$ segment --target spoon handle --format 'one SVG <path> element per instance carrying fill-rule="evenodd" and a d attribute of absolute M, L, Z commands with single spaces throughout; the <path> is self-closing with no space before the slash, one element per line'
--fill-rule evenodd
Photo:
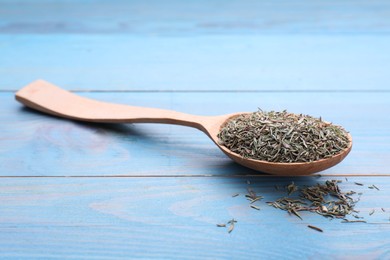
<path fill-rule="evenodd" d="M 132 106 L 103 102 L 79 96 L 58 87 L 52 84 L 42 80 L 37 80 L 18 91 L 15 95 L 16 100 L 29 107 L 43 112 L 57 116 L 76 120 L 93 122 L 114 123 L 159 123 L 180 125 L 192 127 L 205 131 L 205 125 L 214 117 L 192 115 L 169 110 Z"/>

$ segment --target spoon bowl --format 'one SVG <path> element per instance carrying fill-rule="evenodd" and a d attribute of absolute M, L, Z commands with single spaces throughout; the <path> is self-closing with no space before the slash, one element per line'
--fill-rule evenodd
<path fill-rule="evenodd" d="M 216 116 L 202 116 L 187 114 L 169 110 L 131 106 L 126 105 L 103 102 L 79 96 L 58 87 L 52 84 L 42 80 L 37 80 L 18 91 L 15 95 L 16 100 L 28 107 L 46 113 L 60 117 L 81 121 L 108 123 L 159 123 L 181 125 L 197 128 L 209 136 L 214 143 L 229 157 L 237 163 L 254 170 L 277 175 L 305 175 L 321 171 L 331 167 L 342 161 L 348 154 L 352 147 L 352 137 L 348 134 L 349 143 L 348 147 L 332 157 L 311 162 L 285 163 L 280 163 L 270 162 L 245 158 L 238 154 L 233 152 L 218 142 L 218 133 L 225 123 L 234 117 L 247 112 Z"/>

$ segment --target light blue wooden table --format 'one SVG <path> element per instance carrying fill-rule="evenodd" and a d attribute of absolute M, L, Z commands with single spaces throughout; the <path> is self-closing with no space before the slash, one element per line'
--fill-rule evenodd
<path fill-rule="evenodd" d="M 8 1 L 0 0 L 0 258 L 31 259 L 60 258 L 109 259 L 149 258 L 172 259 L 390 259 L 390 3 L 386 1 L 235 1 L 82 1 L 70 0 Z M 202 115 L 217 115 L 239 111 L 282 110 L 319 116 L 345 127 L 354 137 L 354 146 L 350 155 L 340 164 L 317 175 L 302 177 L 276 177 L 252 171 L 232 162 L 201 132 L 186 127 L 152 124 L 125 125 L 80 123 L 48 116 L 23 107 L 14 100 L 14 92 L 39 77 L 83 96 L 105 101 L 169 109 Z M 284 190 L 275 190 L 274 185 L 282 187 L 294 181 L 299 187 L 333 179 L 341 180 L 340 188 L 364 193 L 356 208 L 368 223 L 342 223 L 339 219 L 330 220 L 314 214 L 302 213 L 302 220 L 269 206 L 265 203 L 286 195 Z M 265 199 L 258 203 L 260 211 L 252 209 L 244 196 L 249 186 Z M 232 233 L 215 225 L 233 218 L 238 220 Z M 306 227 L 312 224 L 323 229 L 323 234 Z M 375 184 L 380 190 L 367 188 Z"/>

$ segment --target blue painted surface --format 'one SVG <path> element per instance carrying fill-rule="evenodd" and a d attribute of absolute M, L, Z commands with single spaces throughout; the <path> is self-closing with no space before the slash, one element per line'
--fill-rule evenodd
<path fill-rule="evenodd" d="M 390 231 L 388 220 L 390 207 L 388 182 L 381 183 L 389 177 L 350 177 L 348 182 L 341 178 L 340 189 L 364 192 L 356 208 L 368 223 L 356 223 L 346 224 L 337 219 L 329 220 L 315 214 L 302 213 L 303 220 L 266 205 L 266 201 L 272 201 L 287 194 L 282 188 L 293 181 L 298 185 L 306 185 L 324 181 L 329 178 L 305 177 L 293 178 L 259 177 L 255 178 L 169 178 L 3 178 L 0 185 L 1 189 L 0 257 L 27 258 L 65 257 L 74 258 L 127 258 L 132 257 L 177 259 L 222 258 L 247 259 L 249 257 L 284 258 L 310 258 L 320 255 L 324 258 L 342 258 L 347 255 L 353 258 L 388 259 L 390 255 L 388 235 Z M 265 199 L 255 204 L 261 207 L 260 211 L 252 209 L 244 196 L 247 192 L 247 187 L 251 187 L 258 195 L 262 195 Z M 233 218 L 238 221 L 233 232 L 229 234 L 225 228 L 216 227 L 216 223 L 223 223 Z M 308 224 L 317 226 L 323 229 L 323 234 L 307 228 Z M 380 191 L 367 189 L 373 182 L 379 186 Z M 365 186 L 355 186 L 354 181 L 362 182 Z M 369 212 L 376 208 L 376 213 L 370 216 Z M 276 192 L 274 185 L 278 185 L 281 190 Z M 239 197 L 231 197 L 236 193 L 240 193 Z M 381 207 L 385 208 L 388 212 L 381 212 Z"/>
<path fill-rule="evenodd" d="M 390 51 L 390 7 L 388 1 L 189 1 L 90 1 L 65 0 L 10 1 L 0 0 L 0 257 L 6 259 L 42 259 L 51 258 L 100 259 L 156 258 L 173 259 L 259 259 L 345 259 L 390 259 L 390 173 L 388 165 L 390 160 L 390 89 L 389 85 Z M 287 109 L 293 112 L 311 114 L 344 126 L 355 138 L 352 153 L 341 164 L 321 173 L 323 177 L 274 177 L 257 173 L 232 163 L 199 131 L 184 127 L 152 124 L 134 125 L 104 125 L 79 123 L 47 116 L 24 108 L 14 100 L 14 91 L 37 78 L 43 78 L 69 90 L 78 90 L 80 95 L 111 102 L 170 109 L 202 115 L 214 115 L 242 111 Z M 356 208 L 368 223 L 346 224 L 311 214 L 303 214 L 303 220 L 268 206 L 264 202 L 286 195 L 284 191 L 275 191 L 274 184 L 282 188 L 293 181 L 299 186 L 310 185 L 330 179 L 341 180 L 340 188 L 363 193 Z M 265 198 L 259 204 L 261 211 L 251 209 L 245 197 L 248 185 Z M 238 222 L 232 234 L 215 225 L 236 218 Z M 323 234 L 307 228 L 308 223 L 323 228 Z M 374 183 L 380 190 L 367 188 Z"/>
<path fill-rule="evenodd" d="M 0 69 L 0 90 L 15 90 L 35 79 L 42 78 L 70 90 L 173 91 L 222 91 L 226 90 L 233 91 L 354 91 L 358 90 L 373 91 L 388 91 L 390 79 L 388 71 L 390 64 L 390 37 L 386 35 L 284 35 L 220 35 L 183 37 L 185 36 L 169 37 L 122 35 L 18 35 L 0 34 L 0 54 L 2 65 Z"/>
<path fill-rule="evenodd" d="M 295 1 L 283 0 L 276 1 L 268 0 L 263 1 L 247 0 L 236 1 L 232 0 L 206 0 L 188 1 L 172 0 L 166 1 L 118 0 L 113 3 L 109 0 L 80 1 L 74 0 L 41 0 L 37 1 L 25 0 L 20 0 L 16 3 L 11 0 L 1 0 L 0 5 L 2 10 L 0 24 L 0 33 L 74 34 L 146 34 L 169 35 L 228 34 L 289 33 L 368 33 L 385 34 L 390 32 L 389 12 L 390 4 L 385 0 L 378 0 L 374 1 L 364 0 L 353 1 L 348 0 L 315 1 L 299 0 Z"/>

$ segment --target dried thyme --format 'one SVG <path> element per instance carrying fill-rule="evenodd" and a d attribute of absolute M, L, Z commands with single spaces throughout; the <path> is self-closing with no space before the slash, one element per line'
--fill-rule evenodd
<path fill-rule="evenodd" d="M 337 218 L 342 218 L 354 212 L 354 207 L 357 201 L 350 196 L 351 195 L 356 193 L 352 191 L 345 193 L 341 192 L 337 180 L 328 180 L 323 184 L 319 184 L 312 186 L 299 189 L 301 199 L 294 199 L 286 197 L 280 198 L 273 202 L 268 202 L 268 205 L 284 210 L 291 214 L 293 214 L 302 219 L 299 213 L 301 211 L 313 212 L 326 217 Z"/>
<path fill-rule="evenodd" d="M 258 210 L 260 210 L 260 207 L 254 205 L 250 205 L 251 208 Z"/>
<path fill-rule="evenodd" d="M 362 220 L 353 220 L 343 219 L 342 223 L 368 223 L 366 221 Z"/>
<path fill-rule="evenodd" d="M 290 195 L 294 192 L 298 190 L 298 188 L 294 183 L 293 181 L 291 184 L 290 184 L 286 187 L 288 192 L 288 195 Z"/>
<path fill-rule="evenodd" d="M 248 194 L 245 195 L 246 198 L 252 203 L 262 199 L 263 198 L 262 196 L 258 196 L 253 190 L 254 189 L 248 188 L 247 187 Z"/>
<path fill-rule="evenodd" d="M 282 162 L 286 163 L 297 162 L 309 162 L 331 157 L 339 153 L 349 146 L 349 141 L 346 131 L 341 127 L 325 122 L 320 118 L 315 118 L 307 115 L 287 113 L 287 111 L 279 112 L 272 111 L 267 113 L 260 110 L 257 112 L 239 115 L 227 122 L 218 134 L 219 142 L 230 150 L 244 157 L 272 162 Z"/>
<path fill-rule="evenodd" d="M 323 230 L 322 229 L 312 225 L 308 225 L 308 227 L 319 232 L 323 232 Z"/>
<path fill-rule="evenodd" d="M 234 219 L 233 219 L 229 221 L 228 220 L 228 224 L 230 224 L 229 228 L 228 229 L 228 233 L 230 233 L 234 230 L 235 224 L 236 223 L 238 222 Z"/>
<path fill-rule="evenodd" d="M 216 224 L 217 227 L 227 227 L 228 225 L 228 233 L 230 233 L 234 230 L 235 224 L 236 223 L 238 222 L 234 219 L 231 219 L 231 220 L 226 223 L 228 224 L 222 223 Z"/>
<path fill-rule="evenodd" d="M 379 191 L 380 190 L 377 186 L 373 185 L 372 185 L 367 188 L 374 189 L 375 189 Z"/>

